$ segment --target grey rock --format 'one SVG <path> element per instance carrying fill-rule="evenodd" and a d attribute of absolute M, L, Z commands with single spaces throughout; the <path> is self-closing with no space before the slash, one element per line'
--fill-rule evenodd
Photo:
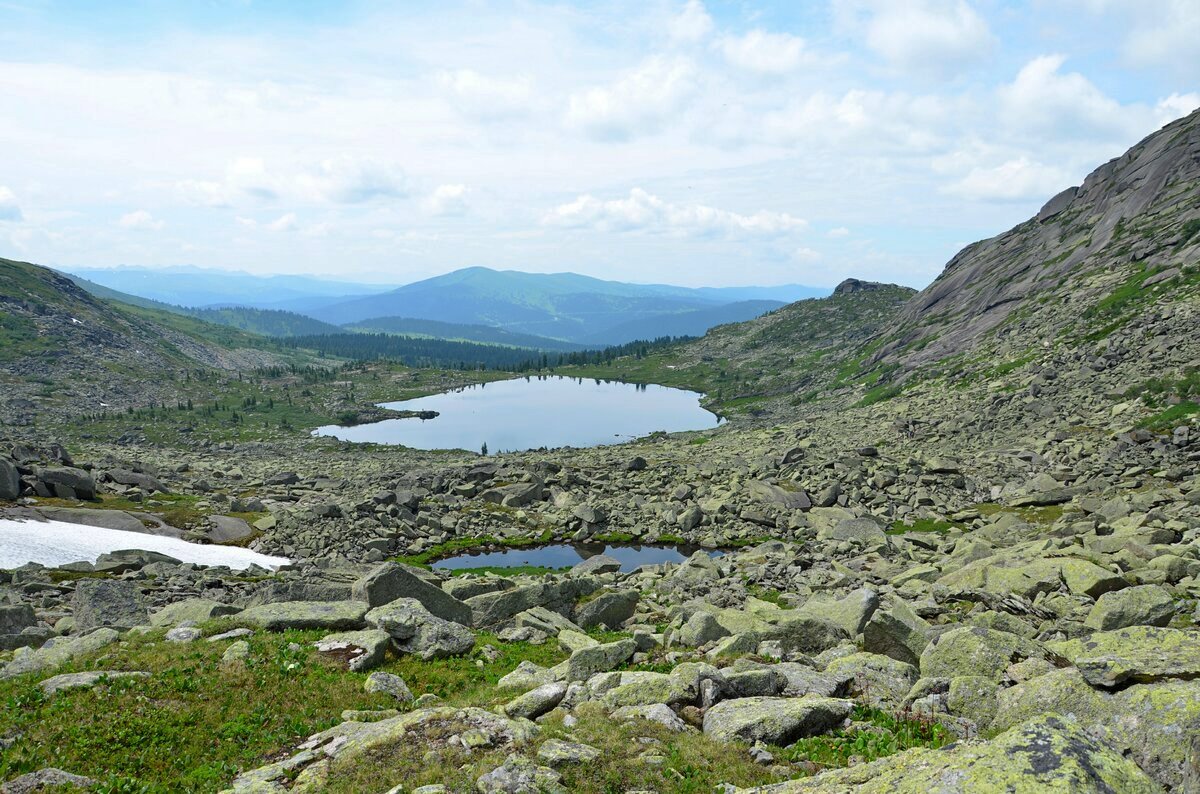
<path fill-rule="evenodd" d="M 561 702 L 567 691 L 568 686 L 567 682 L 552 682 L 541 685 L 519 696 L 504 706 L 504 713 L 513 718 L 535 719 L 553 709 Z"/>
<path fill-rule="evenodd" d="M 618 629 L 634 615 L 639 599 L 638 591 L 622 590 L 602 594 L 584 604 L 577 607 L 575 611 L 575 623 L 584 628 L 599 626 L 612 630 Z"/>
<path fill-rule="evenodd" d="M 359 601 L 297 601 L 262 604 L 248 608 L 239 615 L 241 619 L 251 624 L 270 631 L 281 631 L 296 629 L 350 630 L 364 628 L 368 605 Z"/>
<path fill-rule="evenodd" d="M 18 471 L 14 465 L 6 458 L 0 457 L 0 500 L 6 500 L 10 501 L 15 500 L 20 496 L 21 485 Z"/>
<path fill-rule="evenodd" d="M 474 647 L 475 637 L 469 629 L 457 623 L 442 619 L 428 611 L 419 600 L 408 598 L 400 598 L 371 610 L 366 615 L 366 622 L 388 633 L 396 642 L 397 647 L 401 652 L 418 654 L 426 660 L 466 654 Z"/>
<path fill-rule="evenodd" d="M 92 790 L 97 782 L 90 778 L 66 772 L 57 768 L 49 767 L 19 776 L 0 785 L 0 794 L 32 794 L 36 792 L 49 791 Z"/>
<path fill-rule="evenodd" d="M 123 678 L 149 678 L 149 672 L 99 671 L 84 672 L 60 674 L 40 681 L 38 685 L 46 695 L 53 695 L 64 690 L 84 688 L 91 688 L 99 684 Z"/>
<path fill-rule="evenodd" d="M 369 674 L 364 684 L 365 691 L 369 693 L 379 693 L 389 695 L 398 702 L 407 703 L 413 700 L 414 696 L 404 680 L 398 675 L 381 671 L 376 671 Z"/>
<path fill-rule="evenodd" d="M 127 629 L 147 623 L 147 611 L 143 600 L 140 586 L 136 582 L 96 579 L 88 579 L 78 583 L 72 600 L 75 631 L 85 633 L 99 627 L 109 627 Z"/>
<path fill-rule="evenodd" d="M 352 597 L 365 602 L 373 608 L 389 603 L 399 598 L 416 599 L 432 614 L 442 619 L 465 625 L 471 625 L 471 607 L 440 588 L 425 581 L 403 566 L 396 563 L 383 563 L 356 581 L 351 590 Z"/>
<path fill-rule="evenodd" d="M 807 696 L 799 698 L 754 697 L 722 701 L 709 709 L 704 716 L 703 729 L 705 734 L 721 741 L 741 740 L 751 744 L 762 743 L 786 746 L 801 738 L 823 733 L 839 725 L 853 710 L 853 701 L 821 697 Z"/>
<path fill-rule="evenodd" d="M 1138 625 L 1163 627 L 1169 624 L 1175 613 L 1175 603 L 1167 591 L 1156 585 L 1143 585 L 1105 593 L 1100 596 L 1085 620 L 1085 625 L 1098 631 L 1108 631 Z"/>
<path fill-rule="evenodd" d="M 359 672 L 373 669 L 382 663 L 391 644 L 391 637 L 387 632 L 377 629 L 335 633 L 325 636 L 315 644 L 316 650 L 324 656 L 336 659 L 344 663 L 348 669 Z"/>

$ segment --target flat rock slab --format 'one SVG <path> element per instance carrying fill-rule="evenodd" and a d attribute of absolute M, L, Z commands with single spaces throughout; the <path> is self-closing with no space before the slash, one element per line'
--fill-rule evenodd
<path fill-rule="evenodd" d="M 139 671 L 132 672 L 116 671 L 89 671 L 57 675 L 39 682 L 39 686 L 46 695 L 52 695 L 65 690 L 84 688 L 90 688 L 105 682 L 125 678 L 148 678 L 150 673 Z"/>
<path fill-rule="evenodd" d="M 368 610 L 368 604 L 358 601 L 297 601 L 271 603 L 250 607 L 241 613 L 240 617 L 250 623 L 270 631 L 283 631 L 291 629 L 353 630 L 365 627 L 365 616 Z"/>
<path fill-rule="evenodd" d="M 821 734 L 838 726 L 852 711 L 854 702 L 841 699 L 808 696 L 799 698 L 756 697 L 727 700 L 713 706 L 706 712 L 703 723 L 703 730 L 706 735 L 722 741 L 740 740 L 752 744 L 760 742 L 777 745 L 788 745 L 801 738 Z"/>
<path fill-rule="evenodd" d="M 60 792 L 92 790 L 96 784 L 94 780 L 51 767 L 22 775 L 0 785 L 0 794 L 31 794 L 35 792 L 52 791 Z"/>
<path fill-rule="evenodd" d="M 1100 687 L 1113 687 L 1131 682 L 1143 683 L 1174 678 L 1183 679 L 1200 677 L 1200 632 L 1149 626 L 1134 626 L 1107 632 L 1099 632 L 1089 637 L 1049 644 L 1050 649 L 1065 657 L 1077 667 L 1090 685 Z"/>

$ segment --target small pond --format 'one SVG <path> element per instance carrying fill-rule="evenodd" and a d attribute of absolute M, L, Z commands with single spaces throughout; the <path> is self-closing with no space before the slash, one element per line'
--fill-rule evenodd
<path fill-rule="evenodd" d="M 399 418 L 351 427 L 329 426 L 318 428 L 314 435 L 331 436 L 347 441 L 399 444 L 418 449 L 452 449 L 481 450 L 484 444 L 491 453 L 562 447 L 587 447 L 621 443 L 659 431 L 675 432 L 711 429 L 723 420 L 700 406 L 700 393 L 654 385 L 644 385 L 556 376 L 533 376 L 470 386 L 448 392 L 410 400 L 381 404 L 387 408 L 406 411 L 437 411 L 436 419 Z"/>
<path fill-rule="evenodd" d="M 622 572 L 629 572 L 643 565 L 681 562 L 702 549 L 698 546 L 686 545 L 665 546 L 591 543 L 570 543 L 462 554 L 432 563 L 434 569 L 459 570 L 488 567 L 504 567 L 533 566 L 558 569 L 571 567 L 598 554 L 603 554 L 620 561 Z M 722 551 L 704 550 L 712 557 L 721 556 Z"/>

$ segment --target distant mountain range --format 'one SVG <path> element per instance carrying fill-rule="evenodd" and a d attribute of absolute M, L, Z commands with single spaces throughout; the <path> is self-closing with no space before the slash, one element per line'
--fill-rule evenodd
<path fill-rule="evenodd" d="M 572 273 L 539 274 L 471 267 L 396 288 L 294 276 L 263 276 L 190 267 L 159 269 L 126 267 L 113 269 L 74 269 L 70 273 L 97 295 L 106 289 L 124 293 L 125 302 L 149 301 L 152 308 L 170 310 L 259 333 L 277 336 L 334 332 L 337 327 L 560 350 L 581 346 L 602 346 L 665 336 L 699 336 L 716 325 L 753 319 L 788 302 L 827 294 L 828 290 L 797 285 L 763 287 L 693 288 L 608 281 Z"/>

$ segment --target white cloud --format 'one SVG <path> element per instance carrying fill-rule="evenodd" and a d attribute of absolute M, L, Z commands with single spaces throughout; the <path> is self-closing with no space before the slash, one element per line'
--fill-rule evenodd
<path fill-rule="evenodd" d="M 8 188 L 4 186 L 0 186 L 0 221 L 20 221 L 24 217 L 17 202 L 15 194 Z"/>
<path fill-rule="evenodd" d="M 797 260 L 803 262 L 814 262 L 822 259 L 822 254 L 814 249 L 806 247 L 800 247 L 793 252 L 793 257 Z"/>
<path fill-rule="evenodd" d="M 727 61 L 735 66 L 752 71 L 766 73 L 784 73 L 794 70 L 803 59 L 805 43 L 803 39 L 786 33 L 771 33 L 759 29 L 755 29 L 740 37 L 726 37 L 721 40 L 719 46 Z"/>
<path fill-rule="evenodd" d="M 343 155 L 325 159 L 298 169 L 282 170 L 271 168 L 261 158 L 239 157 L 229 163 L 222 180 L 183 180 L 176 185 L 185 198 L 195 203 L 216 207 L 235 206 L 246 202 L 259 203 L 287 202 L 342 205 L 366 203 L 377 199 L 400 198 L 409 194 L 408 180 L 403 170 L 394 164 L 366 158 Z"/>
<path fill-rule="evenodd" d="M 295 231 L 298 227 L 298 220 L 296 214 L 288 212 L 275 220 L 267 224 L 265 228 L 272 232 L 290 232 Z"/>
<path fill-rule="evenodd" d="M 1105 94 L 1079 72 L 1061 73 L 1060 69 L 1066 60 L 1065 55 L 1053 54 L 1035 57 L 1021 69 L 1012 83 L 1000 87 L 998 91 L 1002 121 L 1008 126 L 1057 140 L 1092 137 L 1125 139 L 1131 132 L 1131 121 L 1137 129 L 1142 127 L 1127 114 L 1119 103 Z"/>
<path fill-rule="evenodd" d="M 850 230 L 845 227 L 838 227 L 830 229 L 826 234 L 829 238 L 843 238 L 850 235 Z"/>
<path fill-rule="evenodd" d="M 566 120 L 568 127 L 580 129 L 595 139 L 624 140 L 639 134 L 656 132 L 667 119 L 675 116 L 696 89 L 696 67 L 687 59 L 656 56 L 648 59 L 610 85 L 573 93 L 569 98 Z"/>
<path fill-rule="evenodd" d="M 156 219 L 146 210 L 139 209 L 122 215 L 118 222 L 122 228 L 140 230 L 158 230 L 163 228 L 164 222 Z"/>
<path fill-rule="evenodd" d="M 1068 186 L 1070 178 L 1063 170 L 1036 162 L 1025 156 L 1021 156 L 992 167 L 975 167 L 960 179 L 944 188 L 942 192 L 968 199 L 988 201 L 1017 201 L 1029 199 L 1048 198 Z"/>
<path fill-rule="evenodd" d="M 1191 92 L 1186 94 L 1174 93 L 1167 97 L 1159 100 L 1156 104 L 1154 111 L 1159 124 L 1163 125 L 1187 115 L 1200 108 L 1200 93 Z"/>
<path fill-rule="evenodd" d="M 633 188 L 627 198 L 604 201 L 586 194 L 553 209 L 543 217 L 543 225 L 573 228 L 589 228 L 606 232 L 630 232 L 637 231 L 685 236 L 726 235 L 730 236 L 753 235 L 774 235 L 801 229 L 807 225 L 805 221 L 785 213 L 761 211 L 749 216 L 701 205 L 681 205 L 668 202 L 640 188 Z"/>
<path fill-rule="evenodd" d="M 298 175 L 295 179 L 301 193 L 313 200 L 337 204 L 358 204 L 378 198 L 393 198 L 405 196 L 408 192 L 406 175 L 396 165 L 345 155 L 324 160 L 312 169 Z"/>
<path fill-rule="evenodd" d="M 930 76 L 949 77 L 985 58 L 992 50 L 996 42 L 985 21 L 965 0 L 878 0 L 870 3 L 864 33 L 867 46 L 897 68 L 908 72 Z"/>
<path fill-rule="evenodd" d="M 949 122 L 954 116 L 954 103 L 941 98 L 852 89 L 839 96 L 819 91 L 776 110 L 766 112 L 749 134 L 758 136 L 770 142 L 788 146 L 823 146 L 843 154 L 850 143 L 869 145 L 874 154 L 924 152 L 942 146 L 951 128 Z"/>
<path fill-rule="evenodd" d="M 436 216 L 447 216 L 464 214 L 467 209 L 466 197 L 468 190 L 466 186 L 461 184 L 442 184 L 423 199 L 422 206 L 428 214 Z"/>
<path fill-rule="evenodd" d="M 1156 0 L 1150 3 L 1139 1 L 1129 3 L 1132 25 L 1122 49 L 1128 59 L 1137 64 L 1161 66 L 1180 71 L 1193 78 L 1200 76 L 1200 4 L 1193 0 Z"/>
<path fill-rule="evenodd" d="M 713 30 L 713 21 L 701 0 L 688 0 L 683 9 L 676 15 L 671 18 L 668 27 L 669 35 L 673 40 L 687 42 L 697 42 L 708 36 Z"/>
<path fill-rule="evenodd" d="M 465 115 L 483 119 L 496 119 L 522 115 L 530 109 L 534 95 L 533 81 L 529 77 L 501 78 L 482 74 L 471 69 L 438 72 L 436 81 L 458 111 Z"/>

